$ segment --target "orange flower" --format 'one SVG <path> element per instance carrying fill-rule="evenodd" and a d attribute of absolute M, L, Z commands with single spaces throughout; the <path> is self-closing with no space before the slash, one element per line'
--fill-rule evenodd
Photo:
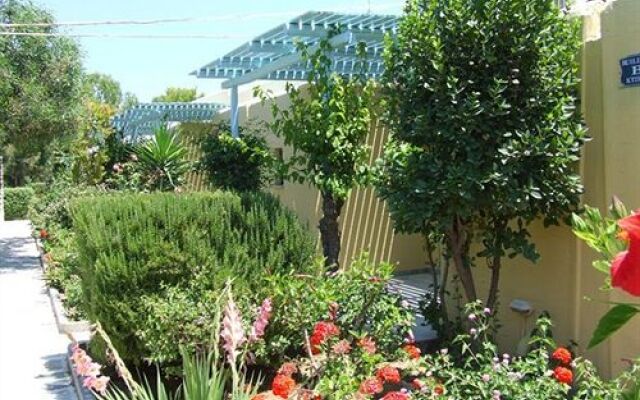
<path fill-rule="evenodd" d="M 397 384 L 400 383 L 400 375 L 399 370 L 395 368 L 390 366 L 384 366 L 377 371 L 376 375 L 379 380 L 385 383 Z"/>
<path fill-rule="evenodd" d="M 295 380 L 289 376 L 283 375 L 276 375 L 272 383 L 272 390 L 273 394 L 282 398 L 287 399 L 295 388 L 296 384 Z"/>
<path fill-rule="evenodd" d="M 443 386 L 439 384 L 434 387 L 433 391 L 436 395 L 440 395 L 444 394 L 445 391 L 444 386 Z"/>
<path fill-rule="evenodd" d="M 372 377 L 362 382 L 359 388 L 359 393 L 367 395 L 372 395 L 381 393 L 383 390 L 383 384 L 378 378 Z"/>
<path fill-rule="evenodd" d="M 558 347 L 552 354 L 552 359 L 558 361 L 565 366 L 570 364 L 572 360 L 572 355 L 569 350 L 563 347 Z"/>
<path fill-rule="evenodd" d="M 420 358 L 421 354 L 421 350 L 416 346 L 412 344 L 408 344 L 403 347 L 404 351 L 408 354 L 411 359 L 416 359 Z"/>
<path fill-rule="evenodd" d="M 558 382 L 563 383 L 569 385 L 571 385 L 573 380 L 573 374 L 571 370 L 567 368 L 563 367 L 558 367 L 554 369 L 553 373 L 554 377 Z"/>

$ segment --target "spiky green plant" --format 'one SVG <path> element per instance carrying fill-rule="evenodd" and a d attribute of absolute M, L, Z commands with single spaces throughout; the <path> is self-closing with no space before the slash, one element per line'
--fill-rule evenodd
<path fill-rule="evenodd" d="M 187 153 L 187 149 L 180 141 L 175 131 L 171 130 L 164 126 L 162 126 L 155 130 L 154 135 L 151 139 L 139 144 L 133 149 L 138 158 L 140 168 L 145 176 L 149 189 L 162 191 L 169 190 L 173 190 L 181 185 L 184 175 L 188 172 L 190 164 L 186 157 Z"/>

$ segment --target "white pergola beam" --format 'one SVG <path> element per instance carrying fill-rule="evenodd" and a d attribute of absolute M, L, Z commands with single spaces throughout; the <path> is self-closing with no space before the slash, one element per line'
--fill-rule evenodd
<path fill-rule="evenodd" d="M 301 59 L 301 55 L 297 52 L 279 58 L 276 60 L 262 67 L 237 77 L 226 81 L 221 84 L 222 88 L 227 89 L 254 81 L 265 77 L 271 73 L 278 70 L 282 70 L 292 65 L 299 63 Z M 353 43 L 353 35 L 350 31 L 336 36 L 329 40 L 332 47 L 337 47 Z M 309 50 L 310 53 L 317 51 L 320 45 L 314 45 Z"/>

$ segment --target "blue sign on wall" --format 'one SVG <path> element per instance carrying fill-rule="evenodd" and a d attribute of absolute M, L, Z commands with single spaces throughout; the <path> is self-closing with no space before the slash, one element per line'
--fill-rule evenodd
<path fill-rule="evenodd" d="M 621 83 L 625 86 L 640 86 L 640 54 L 636 54 L 622 59 L 620 60 L 621 72 L 622 70 L 621 79 Z"/>

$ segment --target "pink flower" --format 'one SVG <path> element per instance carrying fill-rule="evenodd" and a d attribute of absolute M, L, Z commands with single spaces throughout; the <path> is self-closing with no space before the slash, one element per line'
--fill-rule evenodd
<path fill-rule="evenodd" d="M 348 354 L 351 350 L 351 346 L 349 342 L 345 339 L 344 339 L 334 344 L 334 345 L 332 349 L 334 353 L 339 355 Z"/>
<path fill-rule="evenodd" d="M 271 299 L 267 298 L 263 302 L 258 311 L 257 317 L 252 327 L 251 332 L 249 338 L 249 343 L 254 343 L 263 337 L 270 318 L 271 317 L 272 307 Z"/>
<path fill-rule="evenodd" d="M 368 337 L 363 337 L 365 338 L 360 339 L 358 343 L 358 344 L 362 349 L 365 352 L 371 355 L 376 353 L 377 349 L 376 348 L 376 344 L 374 340 Z"/>
<path fill-rule="evenodd" d="M 230 363 L 235 363 L 239 353 L 238 349 L 244 344 L 246 340 L 241 318 L 240 313 L 230 293 L 229 295 L 229 300 L 226 305 L 224 311 L 224 315 L 222 325 L 221 336 L 224 342 L 223 347 L 227 354 L 227 357 Z"/>
<path fill-rule="evenodd" d="M 83 381 L 83 386 L 104 395 L 106 391 L 108 383 L 110 380 L 110 378 L 105 376 L 98 377 L 86 377 Z"/>
<path fill-rule="evenodd" d="M 93 363 L 89 357 L 87 361 L 76 365 L 76 370 L 79 375 L 86 377 L 91 377 L 96 378 L 100 373 L 101 365 L 94 362 Z"/>

